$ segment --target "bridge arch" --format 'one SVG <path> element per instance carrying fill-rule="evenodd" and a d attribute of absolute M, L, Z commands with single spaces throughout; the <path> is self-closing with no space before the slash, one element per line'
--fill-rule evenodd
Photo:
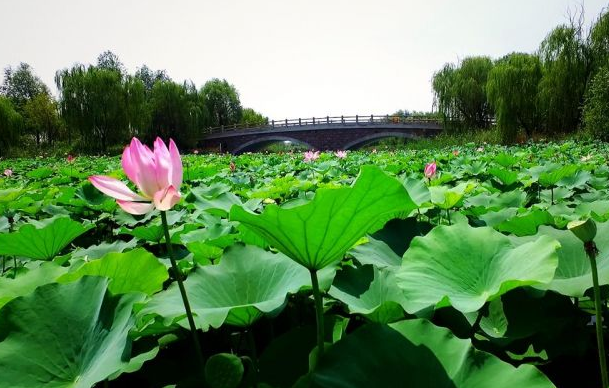
<path fill-rule="evenodd" d="M 379 140 L 396 137 L 399 138 L 403 138 L 412 140 L 416 140 L 421 137 L 413 133 L 401 132 L 382 132 L 380 133 L 376 133 L 361 137 L 357 139 L 346 144 L 343 148 L 345 150 L 349 150 L 356 149 Z"/>
<path fill-rule="evenodd" d="M 289 141 L 290 142 L 303 145 L 310 149 L 316 148 L 306 142 L 289 136 L 265 136 L 247 142 L 242 144 L 233 150 L 232 153 L 236 155 L 246 152 L 259 149 L 264 146 L 272 143 Z"/>

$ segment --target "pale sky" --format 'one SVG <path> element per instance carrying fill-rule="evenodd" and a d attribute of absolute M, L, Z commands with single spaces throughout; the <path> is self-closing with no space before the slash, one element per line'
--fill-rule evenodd
<path fill-rule="evenodd" d="M 583 1 L 565 0 L 280 0 L 167 1 L 111 0 L 98 1 L 72 0 L 0 0 L 0 69 L 26 61 L 53 91 L 55 71 L 78 63 L 94 63 L 101 51 L 112 50 L 132 73 L 144 63 L 153 69 L 165 69 L 174 81 L 192 80 L 198 87 L 211 78 L 225 78 L 239 89 L 242 104 L 275 119 L 333 115 L 378 114 L 391 113 L 399 109 L 432 110 L 431 77 L 445 62 L 455 62 L 470 55 L 487 55 L 496 58 L 513 51 L 533 52 L 552 28 L 567 21 L 569 9 L 574 11 Z M 584 0 L 586 19 L 589 24 L 609 4 L 609 0 Z"/>

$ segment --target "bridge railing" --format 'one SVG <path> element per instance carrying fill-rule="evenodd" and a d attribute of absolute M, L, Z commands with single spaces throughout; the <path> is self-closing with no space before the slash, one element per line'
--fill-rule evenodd
<path fill-rule="evenodd" d="M 438 124 L 441 122 L 439 119 L 426 116 L 411 116 L 389 115 L 357 115 L 353 116 L 330 116 L 290 119 L 276 120 L 272 120 L 265 124 L 256 124 L 244 123 L 207 128 L 203 130 L 203 133 L 210 134 L 228 132 L 241 130 L 278 129 L 283 129 L 292 127 L 307 126 L 328 125 L 332 124 L 337 125 L 345 125 L 356 124 L 360 125 L 373 124 L 393 124 L 418 123 L 429 123 Z"/>

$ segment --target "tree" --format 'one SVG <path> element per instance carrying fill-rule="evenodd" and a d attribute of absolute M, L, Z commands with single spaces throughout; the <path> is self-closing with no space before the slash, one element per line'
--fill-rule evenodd
<path fill-rule="evenodd" d="M 56 102 L 52 97 L 45 93 L 41 93 L 28 101 L 25 105 L 23 110 L 26 130 L 33 135 L 36 141 L 36 145 L 40 146 L 42 139 L 48 143 L 52 144 L 59 134 L 61 123 L 58 113 L 58 106 Z"/>
<path fill-rule="evenodd" d="M 538 57 L 534 55 L 521 53 L 511 53 L 497 62 L 489 74 L 487 84 L 487 93 L 489 101 L 493 107 L 496 115 L 497 125 L 502 135 L 504 141 L 513 141 L 519 129 L 523 129 L 529 138 L 533 132 L 539 128 L 540 120 L 538 105 L 538 86 L 542 76 L 541 64 Z"/>
<path fill-rule="evenodd" d="M 260 113 L 251 108 L 246 108 L 242 110 L 242 115 L 240 123 L 249 126 L 259 126 L 268 124 L 268 118 L 264 116 Z"/>
<path fill-rule="evenodd" d="M 16 110 L 10 99 L 0 96 L 0 155 L 5 155 L 8 150 L 18 138 L 23 127 L 23 120 L 20 114 Z"/>
<path fill-rule="evenodd" d="M 434 93 L 435 103 L 446 124 L 459 127 L 474 128 L 483 128 L 489 125 L 492 112 L 486 96 L 486 86 L 488 75 L 493 66 L 492 60 L 488 57 L 469 57 L 463 60 L 458 67 L 452 64 L 446 64 L 443 69 L 434 74 L 432 82 Z"/>
<path fill-rule="evenodd" d="M 207 123 L 207 113 L 203 96 L 199 93 L 194 85 L 187 83 L 181 85 L 171 81 L 160 81 L 155 83 L 152 89 L 150 99 L 151 123 L 148 139 L 153 140 L 156 136 L 160 136 L 164 138 L 172 138 L 181 146 L 187 146 L 195 141 L 199 132 Z"/>
<path fill-rule="evenodd" d="M 583 36 L 582 23 L 572 21 L 570 25 L 564 25 L 557 27 L 545 38 L 540 47 L 539 54 L 543 67 L 543 74 L 540 84 L 540 97 L 542 112 L 544 116 L 546 129 L 551 132 L 572 132 L 579 127 L 581 108 L 591 69 L 591 63 L 586 43 Z"/>
<path fill-rule="evenodd" d="M 147 92 L 151 91 L 155 83 L 165 81 L 170 81 L 171 79 L 168 75 L 165 70 L 160 70 L 154 71 L 147 66 L 143 64 L 135 73 L 135 77 L 142 81 L 144 85 Z"/>
<path fill-rule="evenodd" d="M 604 140 L 609 140 L 609 61 L 607 65 L 599 69 L 599 70 L 590 82 L 589 88 L 586 94 L 586 98 L 583 113 L 583 119 L 585 128 L 595 136 Z"/>
<path fill-rule="evenodd" d="M 106 152 L 109 146 L 126 141 L 129 135 L 128 97 L 121 74 L 116 71 L 105 68 L 99 68 L 91 66 L 85 69 L 84 66 L 78 65 L 71 69 L 58 72 L 56 76 L 56 82 L 61 94 L 60 103 L 62 114 L 70 131 L 75 130 L 81 134 L 82 148 L 89 151 Z"/>
<path fill-rule="evenodd" d="M 32 69 L 28 64 L 23 62 L 15 69 L 7 67 L 4 72 L 4 80 L 0 91 L 12 101 L 18 111 L 22 109 L 29 100 L 42 93 L 49 94 L 48 88 L 38 77 L 33 74 Z"/>
<path fill-rule="evenodd" d="M 225 80 L 220 80 L 215 78 L 205 83 L 200 93 L 204 96 L 207 109 L 211 117 L 211 126 L 231 125 L 240 122 L 242 115 L 242 108 L 236 88 Z"/>
<path fill-rule="evenodd" d="M 122 76 L 126 74 L 126 70 L 123 64 L 120 60 L 117 55 L 112 52 L 108 50 L 99 55 L 97 59 L 97 63 L 96 67 L 99 69 L 103 69 L 108 70 L 115 71 Z"/>

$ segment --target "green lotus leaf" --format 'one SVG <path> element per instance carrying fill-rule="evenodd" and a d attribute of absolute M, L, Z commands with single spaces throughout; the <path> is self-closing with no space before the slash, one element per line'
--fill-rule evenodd
<path fill-rule="evenodd" d="M 555 239 L 561 244 L 561 248 L 557 252 L 559 261 L 554 278 L 549 284 L 544 284 L 536 286 L 538 288 L 552 290 L 564 295 L 574 297 L 580 297 L 584 296 L 586 290 L 592 287 L 592 279 L 590 263 L 585 251 L 583 243 L 570 230 L 560 230 L 547 226 L 542 226 L 535 237 L 542 236 L 548 236 Z M 599 251 L 599 253 L 596 259 L 597 263 L 599 283 L 601 285 L 609 284 L 609 222 L 597 223 L 597 234 L 594 240 Z"/>
<path fill-rule="evenodd" d="M 37 287 L 54 282 L 69 269 L 60 266 L 53 262 L 44 262 L 36 268 L 31 269 L 23 275 L 20 275 L 15 279 L 0 277 L 0 308 L 9 301 L 19 296 L 23 296 L 32 293 Z"/>
<path fill-rule="evenodd" d="M 464 223 L 451 226 L 438 226 L 425 236 L 413 240 L 409 249 L 404 255 L 402 266 L 397 274 L 398 284 L 407 297 L 406 310 L 412 314 L 430 306 L 440 307 L 450 305 L 464 313 L 478 310 L 486 302 L 494 299 L 514 288 L 527 285 L 552 282 L 558 262 L 557 249 L 561 246 L 557 241 L 547 236 L 542 236 L 534 241 L 517 244 L 509 238 L 489 227 L 474 228 Z"/>
<path fill-rule="evenodd" d="M 134 324 L 132 313 L 133 304 L 142 300 L 145 296 L 135 293 L 118 296 L 111 295 L 107 290 L 108 280 L 100 277 L 84 277 L 77 282 L 66 284 L 50 284 L 40 287 L 30 295 L 14 299 L 0 310 L 0 372 L 3 387 L 34 387 L 45 386 L 73 388 L 87 388 L 122 371 L 133 370 L 130 360 L 131 342 L 127 334 Z"/>
<path fill-rule="evenodd" d="M 249 326 L 266 313 L 276 312 L 285 305 L 288 294 L 298 292 L 301 288 L 310 284 L 310 276 L 308 271 L 281 254 L 274 254 L 257 247 L 237 244 L 225 251 L 219 264 L 196 268 L 194 272 L 190 273 L 184 284 L 187 291 L 192 310 L 196 314 L 195 320 L 199 327 L 206 329 L 210 326 L 217 328 L 226 323 L 237 326 Z M 183 318 L 184 312 L 179 290 L 176 284 L 172 284 L 166 291 L 156 294 L 141 311 L 141 315 L 157 314 L 169 319 Z M 182 320 L 180 324 L 187 325 Z"/>
<path fill-rule="evenodd" d="M 493 176 L 499 180 L 499 182 L 506 186 L 509 186 L 513 184 L 518 181 L 518 173 L 514 171 L 509 170 L 502 168 L 498 168 L 497 167 L 488 169 L 488 172 Z"/>
<path fill-rule="evenodd" d="M 229 218 L 243 223 L 263 237 L 272 245 L 292 259 L 311 270 L 318 270 L 342 259 L 347 250 L 361 237 L 382 227 L 385 222 L 399 215 L 406 216 L 417 207 L 401 183 L 395 179 L 388 176 L 375 166 L 362 166 L 360 175 L 352 186 L 335 189 L 319 189 L 313 200 L 307 204 L 287 209 L 270 204 L 261 215 L 252 214 L 239 207 L 232 207 Z"/>
<path fill-rule="evenodd" d="M 542 172 L 539 176 L 539 182 L 542 186 L 549 187 L 555 185 L 560 181 L 573 175 L 578 171 L 579 167 L 576 165 L 567 165 L 556 168 L 553 166 L 548 166 L 547 171 Z"/>
<path fill-rule="evenodd" d="M 122 294 L 132 292 L 140 292 L 150 295 L 161 290 L 164 282 L 168 279 L 168 274 L 164 265 L 152 254 L 142 248 L 140 248 L 124 253 L 109 253 L 100 259 L 91 261 L 85 264 L 74 271 L 67 273 L 59 278 L 57 282 L 64 283 L 71 282 L 87 275 L 108 277 L 110 281 L 108 288 L 113 294 Z"/>
<path fill-rule="evenodd" d="M 337 273 L 329 293 L 332 297 L 346 304 L 350 313 L 365 315 L 374 322 L 387 323 L 403 318 L 404 312 L 401 306 L 405 301 L 404 295 L 397 286 L 394 271 L 388 268 L 380 269 L 371 265 L 365 265 L 356 269 L 351 267 L 345 267 Z"/>
<path fill-rule="evenodd" d="M 437 327 L 428 321 L 421 319 L 396 322 L 390 325 L 369 324 L 346 336 L 327 351 L 321 359 L 316 369 L 308 377 L 308 386 L 321 388 L 348 387 L 352 388 L 385 387 L 450 388 L 509 388 L 516 387 L 539 388 L 550 388 L 555 387 L 546 376 L 533 366 L 523 365 L 517 368 L 488 353 L 476 350 L 469 340 L 456 338 L 448 329 Z"/>
<path fill-rule="evenodd" d="M 357 245 L 348 252 L 351 255 L 362 264 L 372 264 L 379 267 L 392 266 L 401 266 L 402 258 L 398 255 L 383 241 L 368 237 L 366 243 Z"/>
<path fill-rule="evenodd" d="M 76 238 L 95 226 L 91 224 L 84 225 L 67 217 L 58 217 L 41 224 L 39 228 L 31 224 L 24 225 L 16 232 L 5 234 L 0 234 L 0 255 L 8 255 L 21 256 L 38 260 L 51 260 L 64 248 Z"/>
<path fill-rule="evenodd" d="M 554 225 L 554 219 L 549 212 L 541 210 L 533 210 L 525 214 L 520 214 L 508 219 L 500 224 L 495 226 L 496 229 L 502 232 L 512 233 L 517 236 L 533 235 L 537 233 L 537 230 L 540 225 Z"/>

